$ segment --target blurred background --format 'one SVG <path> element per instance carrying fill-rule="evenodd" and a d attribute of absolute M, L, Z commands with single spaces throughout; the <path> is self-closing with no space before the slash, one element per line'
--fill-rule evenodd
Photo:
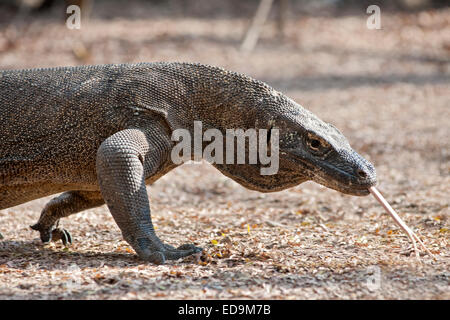
<path fill-rule="evenodd" d="M 449 1 L 425 0 L 358 1 L 354 0 L 220 0 L 131 0 L 123 1 L 101 0 L 80 1 L 0 0 L 0 69 L 12 69 L 94 64 L 165 61 L 185 61 L 205 63 L 244 73 L 266 82 L 341 130 L 355 149 L 374 163 L 377 170 L 380 190 L 413 229 L 419 229 L 433 253 L 445 257 L 440 263 L 415 272 L 410 265 L 412 258 L 399 252 L 407 247 L 407 239 L 392 232 L 393 222 L 371 197 L 350 197 L 309 182 L 285 191 L 266 195 L 247 190 L 221 175 L 208 165 L 185 165 L 167 174 L 151 188 L 154 220 L 164 238 L 173 243 L 184 243 L 186 238 L 214 251 L 209 241 L 217 234 L 225 233 L 238 243 L 230 250 L 237 264 L 232 270 L 248 275 L 248 279 L 231 282 L 219 272 L 210 278 L 224 288 L 244 287 L 253 290 L 251 294 L 214 289 L 212 297 L 293 298 L 448 298 L 450 149 L 450 14 Z M 65 222 L 75 237 L 102 232 L 101 238 L 116 241 L 121 237 L 106 207 L 87 211 L 88 217 L 76 214 Z M 0 217 L 3 235 L 10 238 L 35 239 L 26 226 L 35 222 L 48 197 L 8 210 Z M 385 265 L 392 277 L 383 281 L 383 290 L 371 293 L 357 280 L 366 265 Z M 346 290 L 330 290 L 315 282 L 316 265 Z M 80 29 L 69 29 L 66 24 L 71 15 L 66 13 L 67 6 L 72 4 L 81 6 Z M 208 292 L 199 284 L 193 292 L 179 290 L 170 293 L 170 297 L 208 297 Z M 145 297 L 157 297 L 160 292 L 149 279 L 141 289 Z M 368 28 L 375 19 L 368 7 L 375 4 L 380 8 L 379 29 Z M 90 250 L 94 244 L 85 237 L 76 250 L 81 252 Z M 272 281 L 272 289 L 260 287 L 251 281 Z M 25 292 L 11 287 L 3 290 L 21 298 Z M 79 265 L 93 263 L 89 255 L 80 255 Z M 96 251 L 109 252 L 112 244 L 103 243 Z M 103 256 L 112 265 L 120 266 L 118 258 Z M 268 249 L 256 249 L 256 240 L 264 242 Z M 344 283 L 343 269 L 354 279 Z M 294 282 L 281 275 L 287 269 Z M 298 286 L 306 278 L 312 285 Z M 230 263 L 216 257 L 213 263 Z M 27 241 L 21 250 L 31 250 Z M 65 296 L 64 291 L 57 291 L 54 296 Z M 407 290 L 396 278 L 409 285 Z M 184 285 L 172 279 L 167 282 Z M 291 240 L 296 233 L 300 239 Z"/>

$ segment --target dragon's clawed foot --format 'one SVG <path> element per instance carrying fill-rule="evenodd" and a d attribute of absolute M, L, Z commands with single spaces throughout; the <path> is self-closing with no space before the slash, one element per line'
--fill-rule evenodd
<path fill-rule="evenodd" d="M 64 246 L 67 246 L 72 244 L 73 242 L 71 234 L 65 229 L 57 227 L 51 228 L 44 228 L 38 224 L 37 224 L 30 226 L 32 229 L 40 232 L 40 238 L 43 243 L 48 243 L 51 241 L 55 242 L 61 240 Z"/>
<path fill-rule="evenodd" d="M 164 244 L 164 247 L 168 250 L 172 251 L 189 250 L 193 250 L 197 249 L 198 251 L 196 252 L 201 252 L 203 249 L 199 247 L 197 247 L 193 244 L 186 244 L 180 245 L 180 246 L 176 248 L 173 246 L 168 244 Z"/>
<path fill-rule="evenodd" d="M 141 250 L 138 251 L 138 255 L 143 259 L 159 265 L 160 264 L 164 264 L 166 260 L 176 260 L 195 254 L 199 253 L 203 251 L 203 249 L 192 244 L 184 244 L 176 248 L 172 246 L 167 244 L 163 244 L 163 247 L 155 250 L 153 249 L 154 247 L 146 241 L 142 241 L 142 238 L 139 246 Z"/>

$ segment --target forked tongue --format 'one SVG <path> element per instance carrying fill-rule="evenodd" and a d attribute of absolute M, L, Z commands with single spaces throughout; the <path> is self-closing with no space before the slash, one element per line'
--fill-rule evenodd
<path fill-rule="evenodd" d="M 378 190 L 373 186 L 368 189 L 371 193 L 385 209 L 387 213 L 391 216 L 399 227 L 407 234 L 411 241 L 415 252 L 416 257 L 420 262 L 420 255 L 416 243 L 416 239 L 419 243 L 432 258 L 436 260 L 436 257 L 427 249 L 423 243 L 419 238 L 405 223 L 398 215 L 389 204 Z"/>

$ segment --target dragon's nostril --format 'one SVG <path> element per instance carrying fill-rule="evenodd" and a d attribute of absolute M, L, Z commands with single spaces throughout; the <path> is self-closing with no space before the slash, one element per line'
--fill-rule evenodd
<path fill-rule="evenodd" d="M 360 169 L 357 169 L 356 171 L 357 175 L 361 178 L 365 178 L 367 177 L 367 173 L 364 171 Z"/>
<path fill-rule="evenodd" d="M 357 171 L 356 169 L 356 174 L 361 178 L 367 178 L 367 174 L 364 170 L 358 169 Z"/>

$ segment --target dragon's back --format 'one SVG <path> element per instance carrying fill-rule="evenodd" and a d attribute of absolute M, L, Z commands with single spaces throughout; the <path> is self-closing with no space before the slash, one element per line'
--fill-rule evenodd
<path fill-rule="evenodd" d="M 119 73 L 116 68 L 112 67 L 88 66 L 84 67 L 67 67 L 55 68 L 0 71 L 0 138 L 0 155 L 41 153 L 52 146 L 61 148 L 63 144 L 73 143 L 77 137 L 96 128 L 101 128 L 108 105 L 107 101 L 110 96 Z"/>

